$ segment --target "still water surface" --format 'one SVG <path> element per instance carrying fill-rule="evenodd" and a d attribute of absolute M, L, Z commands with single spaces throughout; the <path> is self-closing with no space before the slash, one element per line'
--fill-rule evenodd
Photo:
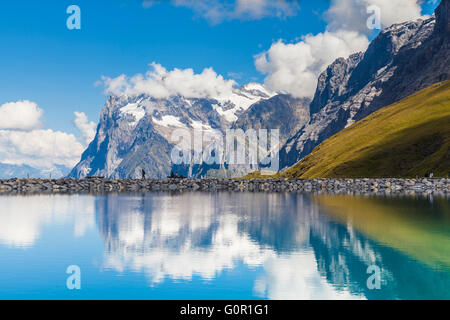
<path fill-rule="evenodd" d="M 148 194 L 0 196 L 0 299 L 299 299 L 450 299 L 450 202 L 448 198 L 399 198 L 250 193 L 188 193 L 177 195 L 155 193 Z M 75 264 L 81 269 L 81 290 L 68 290 L 66 268 Z M 370 289 L 366 283 L 373 272 L 367 273 L 369 266 L 376 266 L 380 272 L 380 289 Z"/>

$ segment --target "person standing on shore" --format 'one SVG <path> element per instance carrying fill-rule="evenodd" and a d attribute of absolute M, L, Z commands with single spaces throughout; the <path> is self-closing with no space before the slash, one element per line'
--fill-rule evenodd
<path fill-rule="evenodd" d="M 146 174 L 144 169 L 142 169 L 141 173 L 142 171 L 142 179 L 145 180 L 145 176 Z"/>

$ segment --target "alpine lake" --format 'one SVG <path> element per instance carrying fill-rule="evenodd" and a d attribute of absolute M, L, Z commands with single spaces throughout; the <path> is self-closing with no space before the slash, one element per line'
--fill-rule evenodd
<path fill-rule="evenodd" d="M 208 192 L 188 192 L 175 194 L 167 192 L 146 192 L 142 193 L 8 195 L 0 195 L 0 299 L 450 299 L 450 198 L 446 196 L 367 196 L 296 193 Z"/>

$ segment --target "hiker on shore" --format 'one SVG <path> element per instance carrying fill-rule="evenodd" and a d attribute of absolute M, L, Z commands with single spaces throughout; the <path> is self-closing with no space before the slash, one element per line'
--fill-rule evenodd
<path fill-rule="evenodd" d="M 144 169 L 142 169 L 142 178 L 144 181 L 145 177 L 146 174 Z"/>

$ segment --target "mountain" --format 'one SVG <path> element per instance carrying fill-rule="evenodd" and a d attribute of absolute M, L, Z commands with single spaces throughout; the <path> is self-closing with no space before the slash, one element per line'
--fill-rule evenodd
<path fill-rule="evenodd" d="M 255 122 L 254 113 L 265 119 L 261 124 L 267 124 L 275 120 L 280 114 L 271 112 L 272 108 L 283 109 L 284 103 L 289 103 L 289 107 L 284 112 L 285 120 L 294 118 L 291 128 L 297 128 L 296 122 L 306 123 L 309 111 L 306 106 L 297 113 L 297 100 L 284 95 L 277 98 L 276 94 L 268 91 L 262 85 L 255 83 L 250 83 L 234 90 L 230 96 L 213 98 L 190 98 L 175 96 L 163 99 L 157 99 L 144 94 L 133 96 L 124 95 L 116 96 L 109 96 L 101 115 L 95 138 L 82 155 L 81 160 L 69 174 L 73 177 L 80 178 L 90 175 L 98 175 L 119 178 L 131 177 L 140 178 L 142 168 L 151 177 L 166 177 L 172 171 L 187 176 L 200 176 L 207 175 L 209 170 L 214 168 L 205 164 L 195 165 L 196 154 L 189 164 L 172 165 L 171 153 L 175 145 L 172 136 L 176 129 L 187 129 L 191 133 L 195 130 L 202 130 L 205 141 L 203 145 L 204 149 L 210 148 L 214 139 L 220 137 L 242 117 L 242 126 L 250 126 Z M 246 167 L 234 170 L 232 176 L 248 173 L 256 168 Z M 282 129 L 284 141 L 296 131 Z M 190 143 L 181 147 L 186 148 L 191 147 Z"/>
<path fill-rule="evenodd" d="M 308 122 L 309 118 L 309 112 L 308 108 L 310 101 L 308 98 L 298 99 L 286 94 L 279 94 L 269 99 L 258 102 L 254 104 L 240 115 L 236 122 L 233 123 L 232 128 L 246 130 L 253 129 L 257 130 L 270 128 L 271 129 L 280 129 L 280 143 L 284 144 L 287 140 L 290 137 Z"/>
<path fill-rule="evenodd" d="M 10 164 L 0 163 L 0 179 L 21 178 L 27 178 L 25 177 L 34 178 L 49 178 L 50 176 L 53 178 L 59 178 L 65 176 L 70 172 L 70 168 L 60 165 L 55 165 L 55 167 L 51 169 L 41 169 L 32 167 L 28 165 L 16 165 Z"/>
<path fill-rule="evenodd" d="M 384 30 L 373 40 L 365 53 L 357 53 L 346 59 L 339 58 L 320 75 L 315 95 L 310 106 L 311 120 L 286 142 L 280 151 L 280 168 L 287 168 L 306 156 L 321 142 L 366 116 L 383 107 L 393 103 L 433 84 L 450 78 L 450 51 L 449 38 L 450 34 L 449 19 L 449 0 L 443 0 L 436 10 L 435 15 L 428 19 L 392 25 Z"/>
<path fill-rule="evenodd" d="M 309 106 L 310 100 L 306 98 L 298 99 L 286 94 L 279 94 L 267 99 L 262 100 L 254 104 L 241 114 L 236 121 L 232 124 L 231 129 L 241 129 L 245 131 L 254 129 L 257 133 L 260 129 L 265 129 L 270 130 L 275 129 L 279 129 L 279 145 L 274 145 L 270 144 L 270 149 L 277 150 L 296 132 L 308 122 L 309 118 Z M 230 160 L 228 156 L 222 165 L 215 164 L 211 165 L 202 164 L 199 168 L 202 176 L 217 177 L 238 177 L 246 175 L 250 172 L 268 167 L 267 165 L 263 165 L 260 160 L 256 167 L 248 164 L 242 165 L 230 165 Z M 260 154 L 267 154 L 267 150 L 258 145 L 256 148 Z M 240 140 L 242 144 L 249 143 L 249 138 L 245 141 Z M 246 157 L 251 157 L 250 152 L 246 151 Z M 214 145 L 210 145 L 210 149 L 217 147 Z M 258 144 L 261 141 L 257 140 Z M 259 161 L 254 160 L 255 163 Z"/>
<path fill-rule="evenodd" d="M 450 170 L 450 81 L 446 81 L 422 90 L 390 106 L 382 108 L 338 133 L 320 144 L 310 154 L 281 175 L 283 177 L 317 178 L 342 177 L 411 177 L 418 176 L 423 177 L 426 173 L 433 172 L 435 176 L 447 177 Z"/>

